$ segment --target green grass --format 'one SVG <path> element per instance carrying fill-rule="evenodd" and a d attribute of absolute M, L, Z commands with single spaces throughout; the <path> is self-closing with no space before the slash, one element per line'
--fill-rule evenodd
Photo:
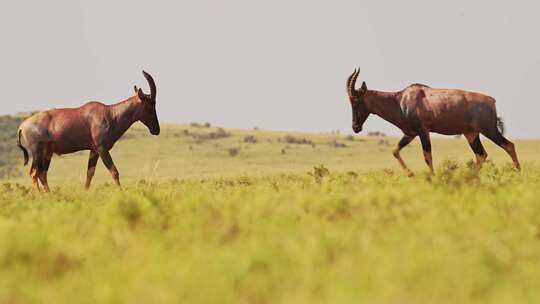
<path fill-rule="evenodd" d="M 376 137 L 354 136 L 352 141 L 344 135 L 226 129 L 230 136 L 216 139 L 205 139 L 209 133 L 219 133 L 216 128 L 196 128 L 185 125 L 165 125 L 159 138 L 151 136 L 144 126 L 138 124 L 126 134 L 127 139 L 119 141 L 111 152 L 123 181 L 136 181 L 140 179 L 157 180 L 165 178 L 206 177 L 220 177 L 244 175 L 257 176 L 280 173 L 304 173 L 317 164 L 323 164 L 334 172 L 360 171 L 364 172 L 386 168 L 401 173 L 399 165 L 392 155 L 392 150 L 400 139 L 393 137 Z M 79 183 L 83 185 L 86 178 L 88 151 L 73 154 L 53 157 L 49 174 L 50 186 Z M 464 137 L 457 139 L 449 137 L 433 139 L 433 153 L 434 163 L 438 164 L 447 159 L 465 162 L 475 158 Z M 417 139 L 402 151 L 402 156 L 410 167 L 417 172 L 426 172 L 427 168 L 424 162 L 420 141 Z M 538 163 L 540 159 L 540 140 L 516 140 L 517 151 L 523 163 Z M 487 140 L 483 140 L 490 159 L 498 163 L 504 164 L 512 162 L 504 151 Z M 95 180 L 98 184 L 113 181 L 100 161 L 97 168 Z M 286 143 L 283 139 L 289 136 L 309 140 L 313 144 L 296 144 Z M 12 180 L 29 185 L 28 168 L 18 165 L 24 171 L 21 177 Z M 245 136 L 254 136 L 257 142 L 253 144 L 244 142 Z M 22 152 L 10 160 L 22 164 Z M 239 154 L 231 157 L 229 153 L 230 148 L 239 148 Z M 334 142 L 347 145 L 343 148 L 336 148 Z"/>
<path fill-rule="evenodd" d="M 137 128 L 111 152 L 124 179 L 124 190 L 120 191 L 111 185 L 111 178 L 103 168 L 99 169 L 93 188 L 87 193 L 83 189 L 87 153 L 53 158 L 50 177 L 53 192 L 48 194 L 32 191 L 28 176 L 6 180 L 0 186 L 0 303 L 183 303 L 538 303 L 540 280 L 540 141 L 515 141 L 524 167 L 522 174 L 513 170 L 506 155 L 498 148 L 486 143 L 491 162 L 478 174 L 467 163 L 473 156 L 464 139 L 434 139 L 435 177 L 427 176 L 418 141 L 405 150 L 403 157 L 418 174 L 413 178 L 405 178 L 390 152 L 397 138 L 356 137 L 351 141 L 342 136 L 239 130 L 227 130 L 231 136 L 208 140 L 217 129 L 167 126 L 160 137 L 149 137 L 145 129 Z M 288 134 L 315 144 L 287 144 L 282 141 Z M 257 143 L 245 143 L 244 138 L 251 134 Z M 229 156 L 230 148 L 240 148 L 237 156 Z M 334 141 L 346 144 L 345 148 L 335 148 Z"/>

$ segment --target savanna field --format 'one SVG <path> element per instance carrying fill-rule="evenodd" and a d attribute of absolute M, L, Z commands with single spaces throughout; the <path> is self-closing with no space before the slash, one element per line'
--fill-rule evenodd
<path fill-rule="evenodd" d="M 144 127 L 138 126 L 129 131 L 111 152 L 121 175 L 123 191 L 114 187 L 110 175 L 100 161 L 91 191 L 83 191 L 88 152 L 53 158 L 49 175 L 52 192 L 48 194 L 34 191 L 16 146 L 15 131 L 8 132 L 16 122 L 4 120 L 2 129 L 0 179 L 0 303 L 540 303 L 540 140 L 515 140 L 523 168 L 521 174 L 514 171 L 509 158 L 501 149 L 483 140 L 490 159 L 479 174 L 472 167 L 473 154 L 464 138 L 434 138 L 433 147 L 436 176 L 427 175 L 418 138 L 402 152 L 403 158 L 417 174 L 412 179 L 405 176 L 390 152 L 399 139 L 378 134 L 357 136 L 223 129 L 201 124 L 164 126 L 162 135 L 153 138 Z"/>

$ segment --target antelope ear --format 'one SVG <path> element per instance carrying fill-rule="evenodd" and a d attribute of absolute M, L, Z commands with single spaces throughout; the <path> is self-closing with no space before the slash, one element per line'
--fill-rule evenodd
<path fill-rule="evenodd" d="M 365 81 L 364 80 L 361 87 L 361 91 L 362 91 L 364 92 L 368 90 L 367 86 Z"/>
<path fill-rule="evenodd" d="M 141 88 L 138 88 L 137 93 L 138 96 L 141 101 L 145 101 L 146 100 L 145 96 L 146 97 Z"/>
<path fill-rule="evenodd" d="M 135 93 L 138 94 L 138 89 L 136 85 L 135 84 L 133 88 Z"/>

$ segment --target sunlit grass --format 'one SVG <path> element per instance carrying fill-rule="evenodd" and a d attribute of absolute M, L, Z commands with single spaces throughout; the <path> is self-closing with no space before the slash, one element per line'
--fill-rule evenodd
<path fill-rule="evenodd" d="M 440 161 L 434 177 L 420 173 L 412 180 L 393 170 L 334 170 L 329 166 L 318 166 L 302 172 L 220 177 L 150 178 L 127 181 L 122 191 L 100 181 L 87 193 L 78 184 L 65 182 L 55 186 L 50 194 L 39 193 L 13 181 L 4 183 L 0 189 L 0 303 L 73 303 L 119 302 L 128 303 L 440 303 L 537 303 L 540 299 L 537 289 L 540 283 L 540 166 L 525 162 L 523 173 L 516 173 L 509 164 L 488 163 L 479 175 L 464 162 Z"/>
<path fill-rule="evenodd" d="M 400 138 L 373 136 L 351 136 L 335 134 L 317 134 L 305 133 L 226 129 L 227 137 L 212 136 L 207 134 L 219 134 L 219 128 L 194 127 L 186 125 L 163 125 L 161 136 L 155 137 L 150 135 L 144 126 L 137 123 L 111 151 L 112 156 L 120 172 L 121 179 L 128 182 L 134 182 L 141 179 L 156 180 L 171 178 L 232 177 L 245 174 L 261 176 L 283 173 L 304 173 L 316 165 L 323 164 L 334 172 L 346 172 L 352 170 L 364 172 L 386 168 L 400 173 L 401 169 L 392 155 L 392 150 Z M 85 182 L 88 151 L 53 157 L 49 174 L 49 179 L 51 186 L 71 185 L 77 183 L 82 186 Z M 463 162 L 473 159 L 474 155 L 464 138 L 433 138 L 433 156 L 435 165 L 439 165 L 447 159 Z M 402 151 L 402 156 L 410 167 L 417 172 L 427 171 L 420 143 L 417 139 Z M 517 150 L 522 162 L 540 163 L 540 140 L 515 140 Z M 487 140 L 483 140 L 490 159 L 497 163 L 504 164 L 512 162 L 504 151 Z M 9 158 L 18 164 L 22 174 L 18 179 L 11 179 L 29 186 L 28 167 L 22 167 L 22 154 L 18 151 L 17 156 Z M 95 182 L 99 184 L 112 181 L 111 177 L 100 161 L 97 167 Z M 310 144 L 297 144 L 291 137 L 298 142 L 306 141 Z M 252 137 L 257 141 L 253 143 L 251 138 L 246 141 L 246 137 Z M 231 155 L 231 148 L 237 151 Z"/>

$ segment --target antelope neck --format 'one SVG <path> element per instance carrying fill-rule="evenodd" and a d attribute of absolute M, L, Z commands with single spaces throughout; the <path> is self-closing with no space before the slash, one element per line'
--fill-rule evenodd
<path fill-rule="evenodd" d="M 127 130 L 131 125 L 140 119 L 140 106 L 141 104 L 136 95 L 125 100 L 110 106 L 110 111 L 111 117 L 120 132 Z"/>
<path fill-rule="evenodd" d="M 380 91 L 368 90 L 365 96 L 365 101 L 367 109 L 372 113 L 377 115 L 395 125 L 399 127 L 403 124 L 403 121 L 399 99 L 399 92 L 384 92 Z"/>

